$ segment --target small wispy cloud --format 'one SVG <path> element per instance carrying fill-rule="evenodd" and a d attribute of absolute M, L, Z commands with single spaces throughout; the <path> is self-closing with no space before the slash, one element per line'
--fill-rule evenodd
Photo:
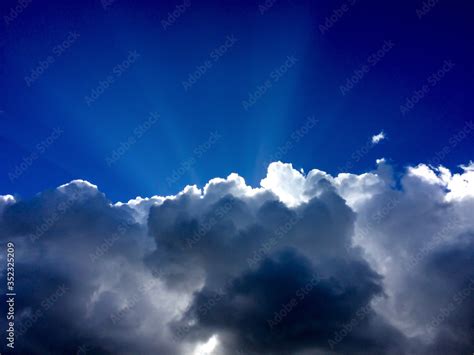
<path fill-rule="evenodd" d="M 373 136 L 371 140 L 373 144 L 377 144 L 386 138 L 385 134 L 382 130 L 381 132 Z"/>

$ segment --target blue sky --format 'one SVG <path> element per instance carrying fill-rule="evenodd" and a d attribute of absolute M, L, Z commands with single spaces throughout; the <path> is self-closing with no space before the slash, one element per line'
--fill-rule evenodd
<path fill-rule="evenodd" d="M 175 193 L 187 184 L 203 184 L 211 178 L 237 172 L 254 186 L 265 176 L 266 163 L 274 158 L 293 163 L 295 168 L 316 168 L 333 173 L 343 170 L 360 172 L 372 169 L 377 158 L 385 157 L 401 170 L 407 165 L 433 161 L 438 151 L 444 151 L 440 163 L 453 168 L 472 159 L 472 136 L 457 140 L 459 133 L 473 130 L 466 125 L 472 117 L 473 68 L 472 5 L 440 1 L 422 13 L 423 2 L 329 1 L 281 0 L 263 2 L 255 1 L 164 1 L 159 3 L 138 1 L 25 2 L 23 7 L 10 0 L 0 4 L 2 16 L 0 43 L 0 157 L 1 161 L 0 194 L 10 193 L 28 196 L 78 178 L 94 182 L 113 200 L 126 200 L 133 197 Z M 371 145 L 370 138 L 383 130 L 387 137 L 378 144 Z M 407 110 L 407 99 L 419 101 Z"/>

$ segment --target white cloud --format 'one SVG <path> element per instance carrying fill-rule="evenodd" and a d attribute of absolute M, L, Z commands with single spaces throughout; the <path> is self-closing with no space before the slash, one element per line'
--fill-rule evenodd
<path fill-rule="evenodd" d="M 218 344 L 218 340 L 216 336 L 214 334 L 206 343 L 198 345 L 195 350 L 193 355 L 212 355 Z"/>
<path fill-rule="evenodd" d="M 16 201 L 13 195 L 0 195 L 0 217 L 3 210 L 7 205 L 15 203 Z"/>
<path fill-rule="evenodd" d="M 292 164 L 286 164 L 279 162 L 275 163 L 271 163 L 268 168 L 266 177 L 261 182 L 262 187 L 276 194 L 280 199 L 283 202 L 289 206 L 295 206 L 306 200 L 304 196 L 304 186 L 305 178 L 302 173 L 294 169 L 293 168 Z"/>
<path fill-rule="evenodd" d="M 462 165 L 461 168 L 464 172 L 460 173 L 456 173 L 452 174 L 450 170 L 442 166 L 436 168 L 421 164 L 416 167 L 408 167 L 408 175 L 416 177 L 432 185 L 438 185 L 444 188 L 446 193 L 444 197 L 446 201 L 460 200 L 474 197 L 474 164 L 472 163 L 466 166 Z"/>
<path fill-rule="evenodd" d="M 373 138 L 371 139 L 373 144 L 377 144 L 386 138 L 384 131 L 381 131 L 381 132 L 371 137 Z"/>

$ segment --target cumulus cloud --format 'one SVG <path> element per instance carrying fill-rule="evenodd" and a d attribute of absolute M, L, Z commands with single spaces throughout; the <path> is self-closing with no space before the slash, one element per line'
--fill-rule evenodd
<path fill-rule="evenodd" d="M 384 131 L 381 131 L 381 132 L 373 136 L 372 136 L 371 140 L 373 144 L 377 144 L 386 138 Z"/>
<path fill-rule="evenodd" d="M 474 291 L 474 165 L 470 163 L 457 172 L 421 164 L 407 169 L 401 178 L 396 178 L 386 160 L 379 160 L 376 169 L 359 175 L 344 173 L 333 176 L 321 170 L 297 171 L 291 164 L 271 163 L 260 187 L 252 188 L 237 174 L 211 180 L 204 187 L 188 186 L 176 195 L 134 199 L 124 203 L 111 203 L 96 185 L 78 179 L 27 200 L 0 195 L 0 234 L 2 242 L 11 241 L 16 245 L 17 329 L 17 348 L 20 353 L 125 354 L 324 354 L 328 353 L 401 354 L 455 354 L 471 352 L 473 347 Z"/>

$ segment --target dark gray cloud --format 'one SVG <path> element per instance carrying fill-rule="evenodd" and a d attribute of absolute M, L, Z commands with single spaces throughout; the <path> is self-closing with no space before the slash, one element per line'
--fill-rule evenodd
<path fill-rule="evenodd" d="M 382 293 L 380 278 L 366 263 L 354 261 L 349 263 L 339 260 L 333 261 L 330 275 L 319 272 L 323 268 L 311 264 L 308 259 L 293 250 L 285 250 L 263 261 L 256 270 L 245 272 L 220 292 L 206 288 L 198 292 L 183 321 L 188 322 L 192 319 L 198 319 L 189 331 L 190 335 L 220 333 L 227 334 L 222 338 L 226 343 L 229 353 L 236 353 L 239 349 L 258 354 L 294 353 L 295 351 L 312 348 L 330 349 L 335 346 L 328 340 L 356 314 L 358 310 L 368 307 L 368 314 L 361 322 L 359 330 L 350 334 L 340 349 L 346 351 L 379 353 L 403 337 L 384 323 L 386 339 L 391 341 L 382 340 L 374 330 L 373 319 L 375 315 L 368 303 L 373 297 Z"/>

